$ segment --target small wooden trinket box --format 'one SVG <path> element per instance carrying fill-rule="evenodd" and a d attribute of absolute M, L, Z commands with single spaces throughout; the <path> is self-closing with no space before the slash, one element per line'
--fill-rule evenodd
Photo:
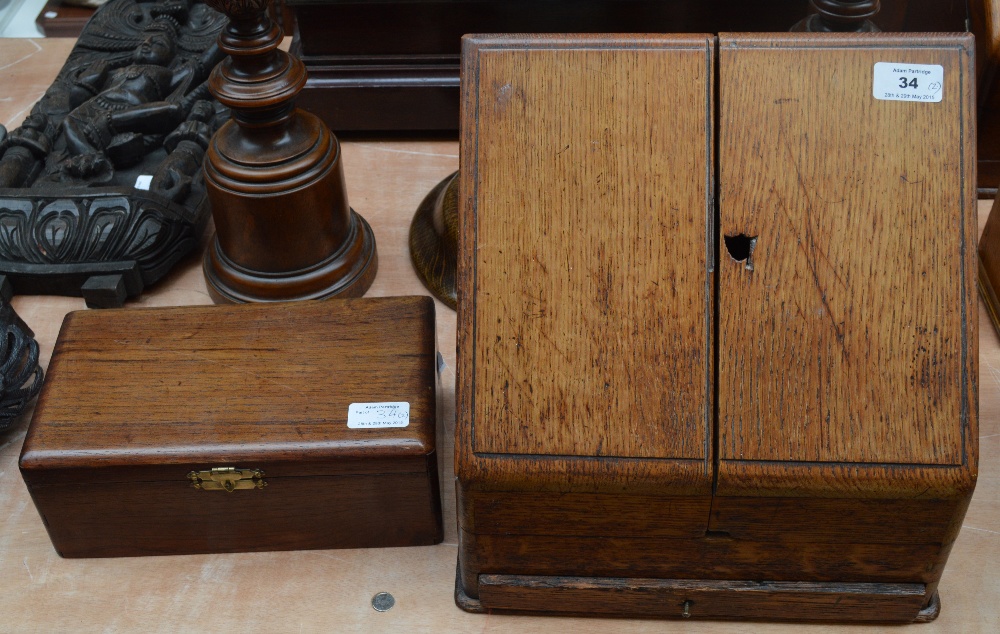
<path fill-rule="evenodd" d="M 437 386 L 434 305 L 428 296 L 194 308 L 76 312 L 67 316 L 57 341 L 45 384 L 23 447 L 20 466 L 26 484 L 57 551 L 64 557 L 104 557 L 251 551 L 430 545 L 443 539 L 435 447 Z"/>

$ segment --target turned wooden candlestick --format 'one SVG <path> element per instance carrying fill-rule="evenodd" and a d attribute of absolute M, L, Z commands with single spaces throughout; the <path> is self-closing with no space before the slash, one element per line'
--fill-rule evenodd
<path fill-rule="evenodd" d="M 799 32 L 877 32 L 881 30 L 870 20 L 880 11 L 880 0 L 810 0 L 811 5 L 815 12 L 795 25 L 791 30 Z"/>
<path fill-rule="evenodd" d="M 205 254 L 204 269 L 210 292 L 216 302 L 249 302 L 360 296 L 370 287 L 378 267 L 374 235 L 365 220 L 348 206 L 338 140 L 320 119 L 294 106 L 295 97 L 307 82 L 303 62 L 278 49 L 283 32 L 267 15 L 268 0 L 208 0 L 209 4 L 231 18 L 219 39 L 220 48 L 230 56 L 216 67 L 208 84 L 213 95 L 232 110 L 232 119 L 214 135 L 206 156 L 205 178 L 217 232 Z"/>

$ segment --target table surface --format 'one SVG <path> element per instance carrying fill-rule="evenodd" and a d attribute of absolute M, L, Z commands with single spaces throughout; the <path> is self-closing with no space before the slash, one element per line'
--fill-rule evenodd
<path fill-rule="evenodd" d="M 439 442 L 444 459 L 443 488 L 444 542 L 432 547 L 77 560 L 60 559 L 54 551 L 16 467 L 29 418 L 26 414 L 0 441 L 0 574 L 6 588 L 0 595 L 0 631 L 46 632 L 191 631 L 332 632 L 364 631 L 449 632 L 663 632 L 782 632 L 860 630 L 855 626 L 595 619 L 467 614 L 454 606 L 453 589 L 457 551 L 453 456 L 456 314 L 437 302 L 438 343 L 447 365 L 443 373 L 445 408 L 444 433 Z M 915 632 L 1000 632 L 1000 341 L 980 305 L 980 471 L 978 487 L 940 585 L 943 612 L 935 623 L 904 626 Z M 374 228 L 379 248 L 379 272 L 368 296 L 427 294 L 408 260 L 408 226 L 413 213 L 428 190 L 458 167 L 458 141 L 355 139 L 343 142 L 343 158 L 350 203 Z M 53 80 L 73 45 L 72 39 L 0 39 L 0 120 L 13 129 Z M 200 253 L 185 259 L 168 277 L 127 307 L 210 304 L 200 265 Z M 48 363 L 59 327 L 66 312 L 85 308 L 82 299 L 44 296 L 17 296 L 13 306 L 36 333 L 43 365 Z M 380 614 L 369 605 L 373 594 L 389 591 L 397 602 L 391 610 Z M 981 227 L 991 206 L 981 200 L 979 212 Z M 895 627 L 864 627 L 864 631 L 902 631 Z"/>

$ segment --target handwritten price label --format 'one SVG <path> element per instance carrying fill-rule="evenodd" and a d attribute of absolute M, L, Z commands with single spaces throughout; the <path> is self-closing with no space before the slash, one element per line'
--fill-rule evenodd
<path fill-rule="evenodd" d="M 930 102 L 935 103 L 942 101 L 943 83 L 943 66 L 933 65 L 879 62 L 874 65 L 873 82 L 873 95 L 875 99 L 882 100 Z"/>
<path fill-rule="evenodd" d="M 353 429 L 386 428 L 400 428 L 409 426 L 409 414 L 410 408 L 408 402 L 381 402 L 379 403 L 353 403 L 349 406 L 347 427 Z"/>

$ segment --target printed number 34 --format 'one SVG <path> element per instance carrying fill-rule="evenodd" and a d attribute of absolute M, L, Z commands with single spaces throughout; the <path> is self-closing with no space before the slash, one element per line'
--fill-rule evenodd
<path fill-rule="evenodd" d="M 917 78 L 915 77 L 909 80 L 905 77 L 900 77 L 899 79 L 900 81 L 899 88 L 918 88 Z"/>

